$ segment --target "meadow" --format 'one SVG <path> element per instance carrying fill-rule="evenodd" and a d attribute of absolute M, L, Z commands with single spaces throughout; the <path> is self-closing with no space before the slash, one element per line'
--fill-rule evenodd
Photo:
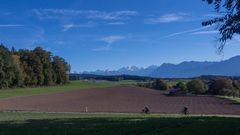
<path fill-rule="evenodd" d="M 90 81 L 86 80 L 84 81 L 72 81 L 66 84 L 62 85 L 51 86 L 41 87 L 24 88 L 8 89 L 4 89 L 0 90 L 0 99 L 5 98 L 16 97 L 25 96 L 29 96 L 39 94 L 51 93 L 62 92 L 77 90 L 89 89 L 93 88 L 112 87 L 122 85 L 128 85 L 133 84 L 136 82 L 134 81 L 128 80 L 112 82 L 108 81 Z"/>
<path fill-rule="evenodd" d="M 87 134 L 96 135 L 128 135 L 132 134 L 143 135 L 171 135 L 175 134 L 180 135 L 227 135 L 238 135 L 240 131 L 240 118 L 218 117 L 206 116 L 202 117 L 198 116 L 165 115 L 153 114 L 148 115 L 138 114 L 89 114 L 67 113 L 47 113 L 11 112 L 0 112 L 0 135 L 11 134 L 11 135 L 20 134 L 29 135 L 33 134 L 38 135 L 42 134 L 47 135 L 66 135 L 79 134 L 83 135 Z"/>

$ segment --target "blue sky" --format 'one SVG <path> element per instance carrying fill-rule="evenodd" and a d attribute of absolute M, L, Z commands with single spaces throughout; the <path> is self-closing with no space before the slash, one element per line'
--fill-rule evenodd
<path fill-rule="evenodd" d="M 49 0 L 36 0 L 32 1 L 28 0 L 9 0 L 7 1 L 1 1 L 0 8 L 0 41 L 9 47 L 13 46 L 18 49 L 23 48 L 31 49 L 37 46 L 41 46 L 48 50 L 52 51 L 54 55 L 59 55 L 65 58 L 72 66 L 72 72 L 86 71 L 90 71 L 98 69 L 117 69 L 124 66 L 133 66 L 146 67 L 152 65 L 160 65 L 165 62 L 170 63 L 178 63 L 184 61 L 218 61 L 232 57 L 240 54 L 239 37 L 228 43 L 222 55 L 217 55 L 215 45 L 217 44 L 216 39 L 218 35 L 214 27 L 202 27 L 200 22 L 219 15 L 213 11 L 213 7 L 208 5 L 200 0 L 130 0 Z"/>

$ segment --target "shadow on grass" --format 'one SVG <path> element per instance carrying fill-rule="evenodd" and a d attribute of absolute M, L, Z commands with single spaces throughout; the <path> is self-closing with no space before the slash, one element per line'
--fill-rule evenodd
<path fill-rule="evenodd" d="M 63 119 L 54 119 L 38 120 L 16 121 L 0 122 L 0 135 L 15 135 L 19 134 L 26 135 L 71 135 L 75 134 L 84 135 L 142 135 L 140 134 L 149 135 L 239 135 L 240 131 L 240 118 L 230 118 L 208 117 L 188 117 L 184 118 L 85 118 Z"/>

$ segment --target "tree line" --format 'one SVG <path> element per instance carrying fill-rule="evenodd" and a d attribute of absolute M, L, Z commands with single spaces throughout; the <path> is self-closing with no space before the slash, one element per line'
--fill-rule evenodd
<path fill-rule="evenodd" d="M 168 84 L 165 80 L 157 79 L 151 82 L 145 83 L 139 83 L 138 86 L 150 88 L 160 90 L 171 90 L 169 91 L 174 90 L 174 94 L 198 94 L 217 95 L 222 95 L 229 96 L 240 97 L 240 80 L 238 79 L 223 77 L 219 77 L 215 78 L 207 79 L 196 78 L 198 79 L 193 79 L 185 83 L 180 81 L 174 85 L 172 86 Z"/>
<path fill-rule="evenodd" d="M 61 57 L 57 56 L 53 56 L 51 52 L 47 51 L 40 47 L 36 47 L 34 50 L 24 49 L 15 50 L 13 47 L 11 50 L 3 45 L 4 44 L 0 44 L 0 89 L 7 88 L 25 87 L 46 86 L 61 84 L 66 84 L 69 80 L 69 76 L 68 76 L 70 69 L 70 65 Z"/>
<path fill-rule="evenodd" d="M 90 79 L 93 80 L 91 79 L 98 80 L 102 80 L 113 81 L 128 80 L 143 81 L 152 80 L 156 78 L 154 78 L 141 76 L 129 75 L 111 75 L 107 76 L 103 75 L 85 74 L 71 73 L 69 77 L 71 77 L 68 79 L 73 80 L 87 79 L 90 80 Z"/>

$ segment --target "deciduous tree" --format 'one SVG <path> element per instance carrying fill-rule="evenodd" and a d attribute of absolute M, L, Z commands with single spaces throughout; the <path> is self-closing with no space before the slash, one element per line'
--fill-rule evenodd
<path fill-rule="evenodd" d="M 214 8 L 217 13 L 219 13 L 220 17 L 218 17 L 218 16 L 210 20 L 206 21 L 202 23 L 203 26 L 207 26 L 216 24 L 219 31 L 220 36 L 218 41 L 219 41 L 220 44 L 218 49 L 221 53 L 227 41 L 232 39 L 235 35 L 239 35 L 240 33 L 240 0 L 202 0 L 205 1 L 209 4 L 214 5 Z"/>

